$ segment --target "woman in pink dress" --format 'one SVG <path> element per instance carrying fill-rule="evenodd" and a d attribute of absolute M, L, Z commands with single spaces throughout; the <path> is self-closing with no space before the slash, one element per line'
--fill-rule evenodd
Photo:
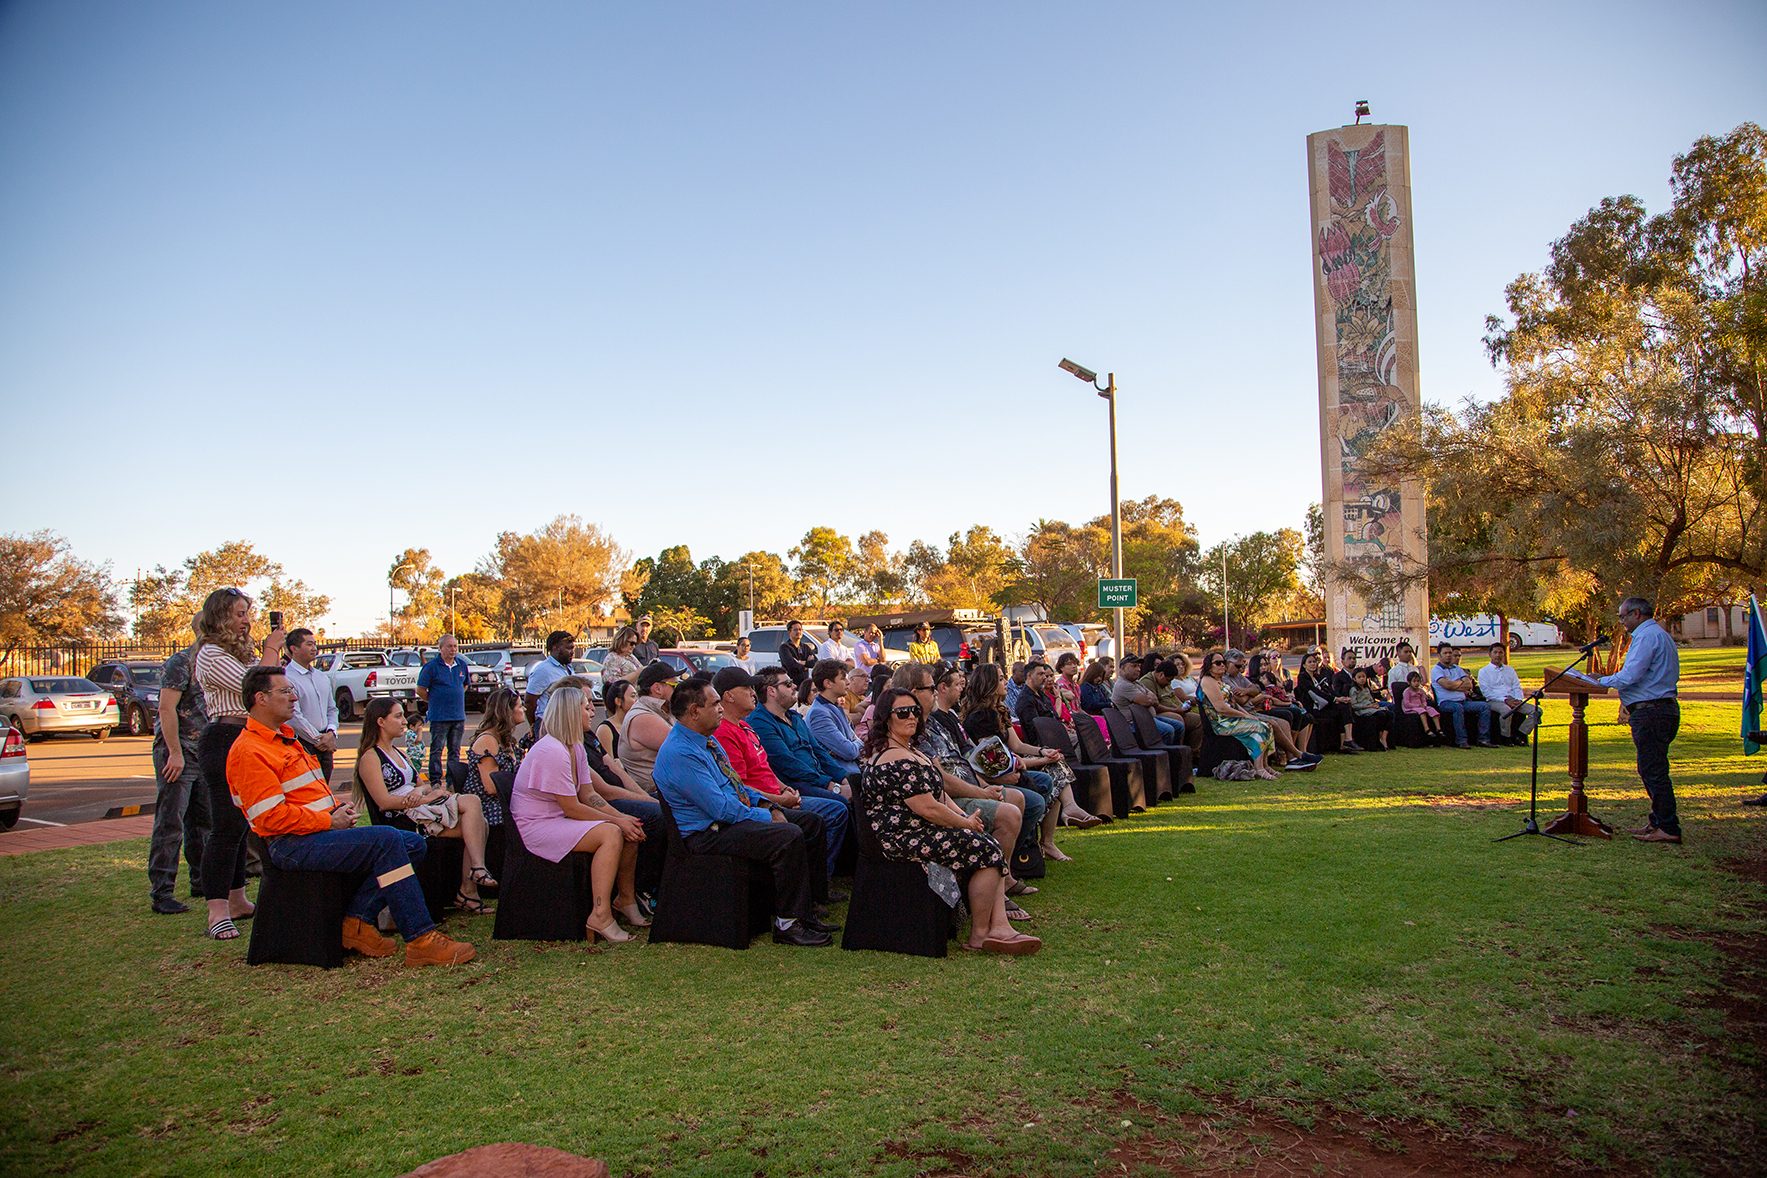
<path fill-rule="evenodd" d="M 641 822 L 612 808 L 597 792 L 583 745 L 583 732 L 594 720 L 589 696 L 576 687 L 561 687 L 551 693 L 541 725 L 542 735 L 523 758 L 511 790 L 509 812 L 528 851 L 555 863 L 574 851 L 592 852 L 591 870 L 593 909 L 585 924 L 588 934 L 614 942 L 633 939 L 616 923 L 613 890 L 617 879 L 632 879 L 636 856 L 636 843 L 644 838 Z M 628 895 L 621 910 L 638 924 L 636 897 Z"/>

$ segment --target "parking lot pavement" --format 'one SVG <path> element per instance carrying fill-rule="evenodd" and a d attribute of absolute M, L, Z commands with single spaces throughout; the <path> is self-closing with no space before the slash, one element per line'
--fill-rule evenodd
<path fill-rule="evenodd" d="M 15 831 L 43 828 L 48 825 L 71 825 L 101 820 L 111 808 L 155 802 L 158 788 L 153 774 L 151 737 L 113 736 L 101 742 L 84 735 L 54 736 L 26 745 L 30 771 L 30 793 Z M 353 772 L 360 722 L 341 725 L 333 778 L 345 788 Z M 13 832 L 0 832 L 1 843 Z"/>
<path fill-rule="evenodd" d="M 31 789 L 15 831 L 0 831 L 0 845 L 14 832 L 99 821 L 112 808 L 153 803 L 157 797 L 157 783 L 153 775 L 151 737 L 112 736 L 102 742 L 85 735 L 60 735 L 27 744 Z M 341 794 L 349 791 L 361 729 L 360 721 L 341 724 L 334 762 L 333 789 Z M 469 713 L 463 744 L 468 743 L 480 717 Z"/>

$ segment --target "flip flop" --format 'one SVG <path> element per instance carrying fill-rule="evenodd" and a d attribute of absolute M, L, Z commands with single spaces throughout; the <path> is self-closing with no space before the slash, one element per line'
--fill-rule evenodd
<path fill-rule="evenodd" d="M 232 918 L 224 918 L 209 927 L 207 935 L 211 938 L 220 941 L 238 939 L 241 935 Z"/>
<path fill-rule="evenodd" d="M 993 938 L 986 938 L 980 947 L 981 951 L 1005 955 L 1030 955 L 1039 951 L 1043 945 L 1039 938 L 1022 936 L 1010 941 Z"/>

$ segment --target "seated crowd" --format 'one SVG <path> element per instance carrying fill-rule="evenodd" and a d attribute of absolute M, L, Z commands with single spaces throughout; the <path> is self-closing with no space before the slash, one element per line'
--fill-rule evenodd
<path fill-rule="evenodd" d="M 482 890 L 498 888 L 485 856 L 494 830 L 512 822 L 522 850 L 556 864 L 576 852 L 590 855 L 588 937 L 623 943 L 652 920 L 672 822 L 688 852 L 752 859 L 772 875 L 774 941 L 803 948 L 832 944 L 831 904 L 850 898 L 829 882 L 860 821 L 890 859 L 923 865 L 929 887 L 954 909 L 968 902 L 970 950 L 1019 955 L 1037 952 L 1042 941 L 1013 927 L 1032 918 L 1018 901 L 1038 890 L 1012 874 L 1014 861 L 1070 860 L 1055 842 L 1060 825 L 1088 828 L 1110 820 L 1080 806 L 1064 751 L 1035 743 L 1040 721 L 1060 724 L 1074 748 L 1079 726 L 1097 725 L 1107 745 L 1106 709 L 1145 705 L 1166 742 L 1199 750 L 1209 734 L 1238 742 L 1257 777 L 1316 768 L 1324 750 L 1347 754 L 1390 749 L 1400 717 L 1417 717 L 1426 735 L 1464 747 L 1523 740 L 1539 718 L 1499 646 L 1475 680 L 1448 645 L 1425 673 L 1406 644 L 1372 667 L 1310 647 L 1292 678 L 1277 651 L 1208 650 L 1194 666 L 1183 652 L 1081 660 L 964 667 L 944 660 L 888 666 L 869 631 L 855 659 L 816 649 L 793 622 L 778 665 L 684 677 L 666 662 L 632 657 L 603 678 L 600 723 L 592 683 L 571 673 L 574 639 L 561 631 L 548 637 L 548 658 L 530 668 L 525 695 L 495 689 L 451 783 L 435 744 L 425 785 L 416 712 L 383 698 L 366 708 L 350 800 L 334 796 L 313 746 L 294 723 L 298 694 L 269 647 L 258 666 L 238 654 L 237 696 L 244 714 L 224 756 L 228 800 L 279 869 L 371 872 L 346 909 L 344 945 L 375 957 L 393 953 L 392 927 L 406 940 L 406 965 L 469 961 L 475 950 L 439 932 L 413 873 L 431 838 L 458 839 L 464 851 L 455 904 L 472 914 L 489 911 Z M 210 893 L 219 938 L 240 918 L 229 850 Z"/>

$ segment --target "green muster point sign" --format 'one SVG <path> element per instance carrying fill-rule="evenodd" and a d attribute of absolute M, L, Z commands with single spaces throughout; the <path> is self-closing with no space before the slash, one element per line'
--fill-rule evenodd
<path fill-rule="evenodd" d="M 1099 579 L 1098 584 L 1098 609 L 1122 608 L 1135 608 L 1137 604 L 1137 580 L 1133 578 L 1124 579 Z"/>

